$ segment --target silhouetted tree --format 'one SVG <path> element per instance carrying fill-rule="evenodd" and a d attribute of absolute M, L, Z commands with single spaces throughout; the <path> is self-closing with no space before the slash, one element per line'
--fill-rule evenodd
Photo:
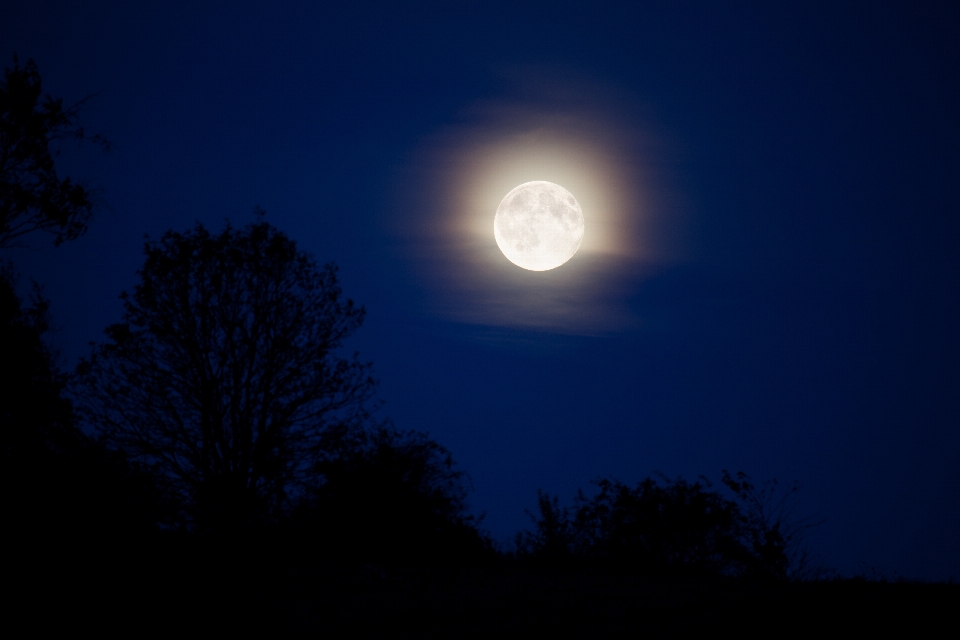
<path fill-rule="evenodd" d="M 48 304 L 36 287 L 29 305 L 17 294 L 17 280 L 12 265 L 0 260 L 0 506 L 5 522 L 4 532 L 20 559 L 33 558 L 32 572 L 41 571 L 35 562 L 52 562 L 65 549 L 78 549 L 130 540 L 150 531 L 161 509 L 149 477 L 120 455 L 107 449 L 76 428 L 71 402 L 64 395 L 66 380 L 44 338 L 48 330 Z M 15 57 L 13 68 L 6 69 L 0 85 L 0 250 L 13 246 L 25 235 L 35 231 L 54 232 L 56 245 L 83 234 L 93 207 L 91 190 L 57 176 L 54 161 L 58 151 L 52 147 L 59 139 L 90 140 L 106 147 L 108 143 L 100 136 L 87 136 L 78 123 L 78 112 L 84 101 L 65 109 L 61 100 L 42 93 L 40 76 L 32 60 L 21 68 Z"/>
<path fill-rule="evenodd" d="M 316 469 L 323 479 L 302 504 L 294 520 L 301 533 L 333 555 L 348 560 L 369 562 L 424 561 L 479 558 L 491 551 L 490 543 L 477 529 L 477 520 L 467 514 L 465 474 L 455 464 L 450 452 L 424 434 L 416 431 L 401 432 L 387 424 L 366 430 L 318 463 Z"/>
<path fill-rule="evenodd" d="M 734 494 L 740 503 L 741 530 L 744 543 L 752 552 L 748 569 L 754 575 L 782 580 L 803 576 L 809 567 L 809 557 L 802 543 L 802 538 L 805 531 L 823 522 L 808 518 L 798 518 L 796 513 L 799 484 L 795 482 L 784 492 L 780 492 L 777 480 L 770 480 L 757 487 L 743 471 L 733 475 L 724 469 L 722 481 Z"/>
<path fill-rule="evenodd" d="M 342 342 L 361 325 L 365 310 L 343 299 L 333 264 L 320 267 L 288 237 L 261 219 L 238 231 L 228 225 L 216 236 L 199 224 L 186 233 L 168 232 L 158 241 L 145 244 L 146 259 L 132 294 L 123 293 L 124 321 L 105 330 L 109 339 L 78 366 L 77 397 L 84 416 L 112 445 L 153 468 L 185 506 L 184 515 L 203 528 L 236 530 L 275 518 L 319 481 L 316 466 L 361 428 L 368 417 L 375 384 L 368 364 L 335 355 Z"/>
<path fill-rule="evenodd" d="M 680 479 L 658 481 L 650 477 L 631 487 L 615 480 L 603 479 L 596 482 L 599 491 L 589 499 L 580 491 L 572 507 L 561 507 L 557 499 L 542 492 L 538 494 L 539 516 L 532 516 L 536 529 L 518 534 L 517 545 L 519 553 L 549 562 L 583 561 L 651 573 L 677 570 L 702 574 L 749 576 L 780 580 L 794 577 L 802 567 L 804 559 L 796 544 L 801 533 L 814 523 L 793 518 L 795 485 L 785 495 L 778 495 L 776 480 L 757 488 L 742 471 L 734 477 L 724 470 L 723 482 L 734 494 L 733 501 L 713 489 L 705 478 L 693 483 Z"/>
<path fill-rule="evenodd" d="M 518 539 L 519 550 L 545 558 L 568 556 L 601 564 L 650 573 L 674 570 L 710 574 L 737 574 L 749 558 L 741 542 L 739 510 L 736 504 L 711 489 L 706 481 L 690 483 L 682 479 L 660 482 L 648 477 L 634 488 L 614 480 L 604 479 L 597 481 L 598 493 L 588 500 L 581 491 L 571 508 L 561 508 L 557 500 L 542 493 L 538 496 L 540 518 L 534 518 L 537 532 L 521 534 Z"/>
<path fill-rule="evenodd" d="M 159 515 L 159 501 L 148 476 L 131 467 L 122 456 L 108 451 L 76 428 L 71 404 L 64 396 L 65 376 L 57 369 L 53 353 L 42 338 L 48 328 L 48 302 L 35 291 L 31 305 L 24 305 L 16 293 L 16 277 L 8 264 L 0 270 L 0 390 L 0 506 L 5 518 L 5 535 L 18 539 L 20 544 L 35 545 L 55 540 L 56 544 L 43 550 L 45 557 L 64 547 L 85 545 L 148 532 Z"/>
<path fill-rule="evenodd" d="M 538 489 L 538 503 L 539 519 L 527 510 L 534 522 L 535 532 L 523 531 L 517 534 L 515 542 L 519 552 L 525 555 L 533 555 L 543 560 L 562 563 L 569 560 L 579 549 L 577 543 L 578 533 L 574 526 L 572 509 L 568 507 L 561 507 L 557 498 Z M 583 501 L 582 492 L 578 496 L 578 501 Z"/>
<path fill-rule="evenodd" d="M 4 373 L 3 382 L 0 386 L 0 422 L 3 426 L 0 436 L 5 470 L 27 457 L 38 456 L 60 445 L 71 428 L 71 405 L 61 394 L 65 383 L 65 377 L 57 371 L 53 361 L 54 357 L 42 337 L 48 329 L 48 304 L 35 289 L 32 305 L 25 306 L 16 291 L 16 277 L 10 264 L 0 264 L 0 360 Z"/>
<path fill-rule="evenodd" d="M 65 139 L 88 140 L 107 148 L 110 144 L 101 136 L 88 136 L 78 122 L 78 113 L 86 99 L 70 107 L 64 107 L 62 99 L 42 94 L 41 79 L 35 64 L 31 59 L 21 68 L 15 56 L 13 67 L 5 69 L 4 79 L 0 86 L 0 248 L 10 246 L 26 234 L 39 230 L 53 232 L 57 246 L 65 240 L 75 239 L 84 233 L 93 208 L 93 193 L 89 188 L 57 176 L 54 159 L 59 152 L 50 148 L 56 141 Z"/>

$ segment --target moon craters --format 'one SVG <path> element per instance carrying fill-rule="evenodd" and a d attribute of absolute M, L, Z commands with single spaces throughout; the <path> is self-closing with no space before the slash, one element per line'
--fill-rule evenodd
<path fill-rule="evenodd" d="M 542 271 L 555 268 L 566 262 L 576 253 L 583 239 L 584 219 L 580 205 L 571 193 L 559 185 L 544 181 L 532 181 L 517 186 L 504 197 L 497 209 L 494 224 L 495 238 L 500 249 L 511 262 L 527 270 Z"/>

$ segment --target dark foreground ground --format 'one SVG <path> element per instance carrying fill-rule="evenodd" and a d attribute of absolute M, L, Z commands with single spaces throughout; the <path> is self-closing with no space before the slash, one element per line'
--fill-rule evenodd
<path fill-rule="evenodd" d="M 298 636 L 406 638 L 484 638 L 522 631 L 531 637 L 681 637 L 730 631 L 745 636 L 835 633 L 907 633 L 918 638 L 956 627 L 956 615 L 960 608 L 960 585 L 844 580 L 783 584 L 673 576 L 643 578 L 582 569 L 557 571 L 501 559 L 459 567 L 441 563 L 434 566 L 336 565 L 314 560 L 297 563 L 296 559 L 255 560 L 241 550 L 180 553 L 174 550 L 145 554 L 142 550 L 118 553 L 79 548 L 38 551 L 9 549 L 5 572 L 4 623 L 35 632 L 89 630 L 140 634 L 144 632 L 269 633 L 272 637 Z"/>

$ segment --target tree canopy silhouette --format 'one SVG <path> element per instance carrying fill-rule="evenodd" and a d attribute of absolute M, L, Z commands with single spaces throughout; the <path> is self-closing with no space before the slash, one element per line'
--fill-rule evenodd
<path fill-rule="evenodd" d="M 16 276 L 9 264 L 0 267 L 0 387 L 0 509 L 7 521 L 6 534 L 16 540 L 20 549 L 44 544 L 46 560 L 57 549 L 110 540 L 150 532 L 162 508 L 148 478 L 115 452 L 110 452 L 76 428 L 71 403 L 64 396 L 66 376 L 57 369 L 54 353 L 43 339 L 48 329 L 48 304 L 36 290 L 30 304 L 25 304 L 16 293 Z"/>
<path fill-rule="evenodd" d="M 110 145 L 101 135 L 88 136 L 79 124 L 78 113 L 86 98 L 70 107 L 64 107 L 62 98 L 54 98 L 42 92 L 41 79 L 35 63 L 30 59 L 22 68 L 15 57 L 13 67 L 5 69 L 4 79 L 0 85 L 0 248 L 13 245 L 23 236 L 37 230 L 53 232 L 57 246 L 65 240 L 75 239 L 84 233 L 93 209 L 93 192 L 87 187 L 57 175 L 54 159 L 59 151 L 50 149 L 52 144 L 61 139 L 90 140 L 106 148 Z"/>
<path fill-rule="evenodd" d="M 16 276 L 10 264 L 0 264 L 0 361 L 9 375 L 0 386 L 0 421 L 6 427 L 0 434 L 5 459 L 12 452 L 38 448 L 46 450 L 60 439 L 58 433 L 71 428 L 71 404 L 61 396 L 66 378 L 56 370 L 52 352 L 43 340 L 43 335 L 48 329 L 48 303 L 35 291 L 34 298 L 29 306 L 25 305 L 16 292 Z M 27 403 L 23 401 L 28 398 L 33 402 Z"/>
<path fill-rule="evenodd" d="M 0 509 L 9 524 L 6 531 L 18 549 L 41 549 L 46 562 L 55 563 L 57 551 L 131 539 L 151 531 L 162 508 L 150 478 L 115 452 L 111 452 L 77 428 L 72 405 L 65 395 L 66 376 L 57 368 L 56 355 L 44 339 L 49 329 L 49 305 L 36 286 L 29 304 L 17 294 L 17 276 L 10 262 L 0 259 L 0 486 Z M 0 250 L 15 246 L 23 236 L 35 231 L 54 232 L 56 245 L 83 234 L 92 210 L 92 192 L 84 186 L 57 177 L 54 162 L 57 151 L 50 146 L 60 139 L 91 140 L 106 147 L 109 143 L 100 136 L 87 136 L 77 120 L 82 101 L 65 109 L 61 100 L 42 93 L 40 75 L 32 60 L 21 68 L 16 58 L 0 82 Z"/>
<path fill-rule="evenodd" d="M 479 559 L 490 555 L 493 545 L 478 529 L 479 520 L 467 514 L 466 474 L 456 466 L 449 451 L 423 433 L 398 431 L 388 423 L 366 430 L 317 466 L 323 480 L 300 505 L 293 522 L 300 535 L 307 535 L 314 545 L 320 544 L 342 559 L 365 562 L 425 562 Z"/>
<path fill-rule="evenodd" d="M 678 571 L 702 575 L 745 575 L 777 579 L 790 578 L 803 560 L 792 549 L 802 530 L 810 526 L 810 522 L 790 520 L 796 486 L 784 495 L 776 496 L 776 482 L 770 482 L 757 488 L 743 472 L 733 476 L 724 471 L 723 482 L 735 495 L 731 500 L 713 489 L 705 478 L 692 483 L 679 478 L 674 480 L 647 478 L 632 487 L 616 480 L 604 479 L 596 481 L 599 491 L 589 499 L 580 491 L 572 507 L 562 507 L 557 498 L 541 492 L 538 496 L 539 517 L 534 517 L 535 530 L 522 532 L 516 537 L 519 553 L 553 563 L 587 562 L 650 574 Z"/>
<path fill-rule="evenodd" d="M 92 355 L 79 364 L 77 397 L 84 416 L 114 446 L 153 468 L 185 506 L 184 516 L 202 528 L 241 528 L 276 517 L 318 479 L 315 467 L 368 419 L 375 386 L 368 363 L 336 355 L 337 348 L 362 324 L 364 309 L 343 298 L 332 263 L 321 267 L 285 235 L 261 219 L 239 230 L 228 225 L 215 236 L 200 224 L 185 233 L 171 232 L 145 246 L 146 259 L 132 294 L 123 293 L 123 322 L 107 327 L 108 342 L 95 347 Z"/>

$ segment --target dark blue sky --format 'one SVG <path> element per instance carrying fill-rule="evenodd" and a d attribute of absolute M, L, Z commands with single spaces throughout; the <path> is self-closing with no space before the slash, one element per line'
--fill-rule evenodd
<path fill-rule="evenodd" d="M 375 364 L 387 414 L 402 428 L 426 430 L 449 449 L 473 479 L 472 503 L 496 538 L 505 541 L 526 524 L 539 487 L 567 499 L 601 475 L 632 483 L 652 473 L 719 478 L 722 469 L 744 470 L 756 479 L 800 480 L 803 512 L 826 519 L 809 540 L 826 564 L 849 574 L 863 567 L 912 578 L 960 578 L 960 9 L 953 3 L 643 3 L 442 3 L 395 6 L 356 2 L 340 13 L 314 3 L 238 7 L 236 3 L 110 3 L 6 2 L 0 8 L 0 55 L 37 61 L 47 91 L 71 101 L 96 93 L 84 111 L 84 125 L 114 141 L 114 151 L 63 148 L 63 172 L 104 188 L 104 203 L 85 238 L 55 249 L 41 245 L 12 255 L 22 273 L 46 284 L 65 366 L 70 367 L 120 314 L 119 293 L 135 284 L 144 234 L 250 221 L 254 205 L 321 261 L 337 261 L 345 293 L 367 306 L 367 322 L 350 345 Z M 578 106 L 639 140 L 624 157 L 652 194 L 643 209 L 674 239 L 670 256 L 617 272 L 602 285 L 610 308 L 631 321 L 597 328 L 526 327 L 453 310 L 487 304 L 424 276 L 424 257 L 411 249 L 425 225 L 419 203 L 452 188 L 435 166 L 427 179 L 412 180 L 430 144 L 468 134 L 483 143 L 482 105 L 522 105 L 526 116 L 511 124 L 519 129 Z"/>

